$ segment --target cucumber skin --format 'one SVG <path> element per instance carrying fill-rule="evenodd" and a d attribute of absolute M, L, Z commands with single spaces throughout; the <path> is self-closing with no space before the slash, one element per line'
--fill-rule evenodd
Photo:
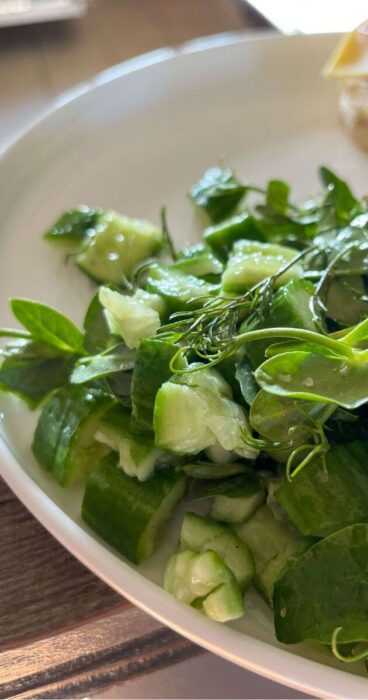
<path fill-rule="evenodd" d="M 171 267 L 174 270 L 178 270 L 186 274 L 192 275 L 196 277 L 207 279 L 216 278 L 223 272 L 223 264 L 220 259 L 216 256 L 211 248 L 202 244 L 198 244 L 184 249 L 177 255 L 175 262 Z"/>
<path fill-rule="evenodd" d="M 316 330 L 315 324 L 312 313 L 310 309 L 310 302 L 313 291 L 313 286 L 305 280 L 293 280 L 280 288 L 274 296 L 270 310 L 268 314 L 263 321 L 258 321 L 248 326 L 245 322 L 240 329 L 240 333 L 250 330 L 255 330 L 281 326 L 285 327 L 300 328 L 310 330 Z M 264 340 L 246 344 L 246 352 L 252 368 L 255 370 L 265 359 L 265 352 L 271 343 L 270 341 Z"/>
<path fill-rule="evenodd" d="M 170 362 L 180 347 L 157 339 L 145 339 L 141 341 L 137 354 L 135 365 L 133 370 L 131 394 L 132 406 L 132 414 L 139 428 L 153 433 L 153 423 L 154 407 L 156 395 L 162 384 L 169 380 L 172 375 L 170 368 Z M 182 369 L 185 365 L 183 360 Z M 177 366 L 181 366 L 179 362 Z"/>
<path fill-rule="evenodd" d="M 204 303 L 206 297 L 215 295 L 220 288 L 218 284 L 209 283 L 192 275 L 187 275 L 180 271 L 176 270 L 169 266 L 160 266 L 156 265 L 151 268 L 147 277 L 146 288 L 147 291 L 158 295 L 165 301 L 169 313 L 190 309 L 200 308 Z"/>
<path fill-rule="evenodd" d="M 175 501 L 171 503 L 172 508 L 179 500 L 185 491 L 185 479 L 178 474 L 160 472 L 146 482 L 140 482 L 134 478 L 126 476 L 123 471 L 116 466 L 116 456 L 108 456 L 100 469 L 92 473 L 87 481 L 82 506 L 82 520 L 98 535 L 121 554 L 137 564 L 152 554 L 158 533 L 157 529 L 147 548 L 145 538 L 152 519 L 156 516 L 159 509 L 165 499 L 174 493 Z M 170 510 L 158 521 L 158 527 L 162 526 L 171 514 Z"/>
<path fill-rule="evenodd" d="M 320 459 L 316 459 L 309 463 L 292 482 L 285 482 L 275 493 L 275 498 L 301 533 L 308 536 L 324 537 L 355 523 L 368 521 L 368 473 L 367 469 L 368 457 L 368 443 L 358 441 L 340 446 L 334 446 L 326 453 L 326 473 Z"/>
<path fill-rule="evenodd" d="M 39 418 L 32 445 L 32 451 L 41 467 L 51 472 L 62 486 L 68 486 L 77 481 L 82 474 L 78 474 L 79 466 L 73 459 L 73 448 L 77 439 L 78 433 L 84 422 L 96 410 L 102 415 L 111 405 L 111 399 L 97 392 L 78 387 L 71 390 L 62 389 L 52 395 L 44 407 Z M 106 456 L 106 449 L 99 450 L 96 442 L 96 458 Z"/>
<path fill-rule="evenodd" d="M 246 212 L 232 217 L 219 224 L 209 227 L 203 232 L 205 242 L 211 246 L 215 252 L 223 258 L 227 257 L 233 245 L 237 240 L 246 239 L 264 241 L 264 237 L 261 231 L 258 227 L 254 218 Z"/>

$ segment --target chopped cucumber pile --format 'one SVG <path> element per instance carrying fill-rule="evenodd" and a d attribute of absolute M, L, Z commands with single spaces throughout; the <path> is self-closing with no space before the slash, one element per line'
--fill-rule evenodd
<path fill-rule="evenodd" d="M 152 554 L 165 537 L 165 527 L 184 497 L 184 515 L 177 531 L 177 547 L 167 563 L 163 584 L 170 595 L 214 621 L 227 622 L 246 615 L 244 597 L 252 585 L 273 611 L 277 639 L 286 644 L 309 640 L 327 645 L 339 660 L 349 662 L 367 657 L 368 502 L 368 198 L 357 198 L 345 182 L 325 166 L 320 169 L 321 193 L 301 204 L 293 202 L 289 184 L 273 179 L 261 187 L 242 182 L 230 169 L 215 167 L 207 171 L 189 191 L 189 198 L 203 220 L 203 241 L 175 251 L 163 209 L 161 226 L 117 213 L 83 206 L 64 212 L 43 236 L 55 246 L 55 257 L 62 251 L 96 286 L 80 328 L 56 309 L 27 299 L 13 298 L 10 306 L 19 325 L 17 329 L 0 328 L 0 337 L 5 340 L 0 368 L 0 391 L 12 394 L 40 412 L 31 448 L 39 466 L 65 489 L 77 485 L 84 490 L 81 513 L 85 525 L 121 555 L 137 565 Z"/>

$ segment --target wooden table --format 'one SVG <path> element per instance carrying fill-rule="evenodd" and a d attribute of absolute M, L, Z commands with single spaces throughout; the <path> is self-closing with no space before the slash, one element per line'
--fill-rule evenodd
<path fill-rule="evenodd" d="M 77 697 L 100 693 L 111 685 L 174 663 L 201 652 L 198 648 L 134 607 L 95 577 L 54 540 L 21 504 L 4 483 L 0 483 L 0 698 Z M 167 45 L 177 44 L 201 35 L 258 27 L 262 22 L 240 2 L 233 0 L 92 0 L 87 15 L 78 22 L 0 29 L 0 148 L 44 108 L 56 94 L 106 68 L 131 56 Z"/>

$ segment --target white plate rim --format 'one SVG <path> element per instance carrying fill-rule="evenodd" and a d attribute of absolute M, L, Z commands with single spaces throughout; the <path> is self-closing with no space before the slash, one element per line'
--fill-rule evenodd
<path fill-rule="evenodd" d="M 276 647 L 243 633 L 203 618 L 194 610 L 177 602 L 160 587 L 147 579 L 116 556 L 69 517 L 33 480 L 24 470 L 5 441 L 0 436 L 0 474 L 19 499 L 36 518 L 59 542 L 93 573 L 135 605 L 175 631 L 204 648 L 238 665 L 273 681 L 317 697 L 330 698 L 367 698 L 367 680 L 363 678 L 292 653 L 285 648 Z M 99 73 L 91 79 L 72 88 L 51 101 L 50 105 L 0 149 L 0 169 L 3 159 L 15 148 L 37 127 L 65 105 L 98 86 L 164 61 L 169 61 L 182 54 L 190 54 L 241 42 L 266 41 L 270 38 L 284 41 L 307 40 L 305 36 L 284 36 L 269 30 L 254 32 L 229 32 L 195 39 L 175 47 L 166 47 L 143 54 L 123 62 Z M 101 571 L 101 558 L 107 566 L 105 571 Z M 288 668 L 287 673 L 279 670 L 284 667 Z M 336 679 L 331 684 L 331 674 Z M 314 35 L 314 40 L 322 35 Z"/>

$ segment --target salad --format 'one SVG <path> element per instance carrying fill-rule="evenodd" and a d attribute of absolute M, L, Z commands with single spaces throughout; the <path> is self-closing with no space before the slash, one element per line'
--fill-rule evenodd
<path fill-rule="evenodd" d="M 160 225 L 85 206 L 65 212 L 43 236 L 97 285 L 81 329 L 55 309 L 28 299 L 11 298 L 11 308 L 22 329 L 0 328 L 0 336 L 5 339 L 0 370 L 0 390 L 17 395 L 40 414 L 31 447 L 40 467 L 48 471 L 64 488 L 83 483 L 82 519 L 95 533 L 136 565 L 151 555 L 163 539 L 165 525 L 185 495 L 187 508 L 178 536 L 178 548 L 167 563 L 163 584 L 168 593 L 216 621 L 227 622 L 245 615 L 244 594 L 253 585 L 272 608 L 277 638 L 286 645 L 309 639 L 327 645 L 338 659 L 348 662 L 367 657 L 368 618 L 368 201 L 356 197 L 346 183 L 326 167 L 320 168 L 321 193 L 301 204 L 294 203 L 288 183 L 275 179 L 261 187 L 242 182 L 230 169 L 213 167 L 188 192 L 204 224 L 203 241 L 175 251 L 163 208 Z"/>

